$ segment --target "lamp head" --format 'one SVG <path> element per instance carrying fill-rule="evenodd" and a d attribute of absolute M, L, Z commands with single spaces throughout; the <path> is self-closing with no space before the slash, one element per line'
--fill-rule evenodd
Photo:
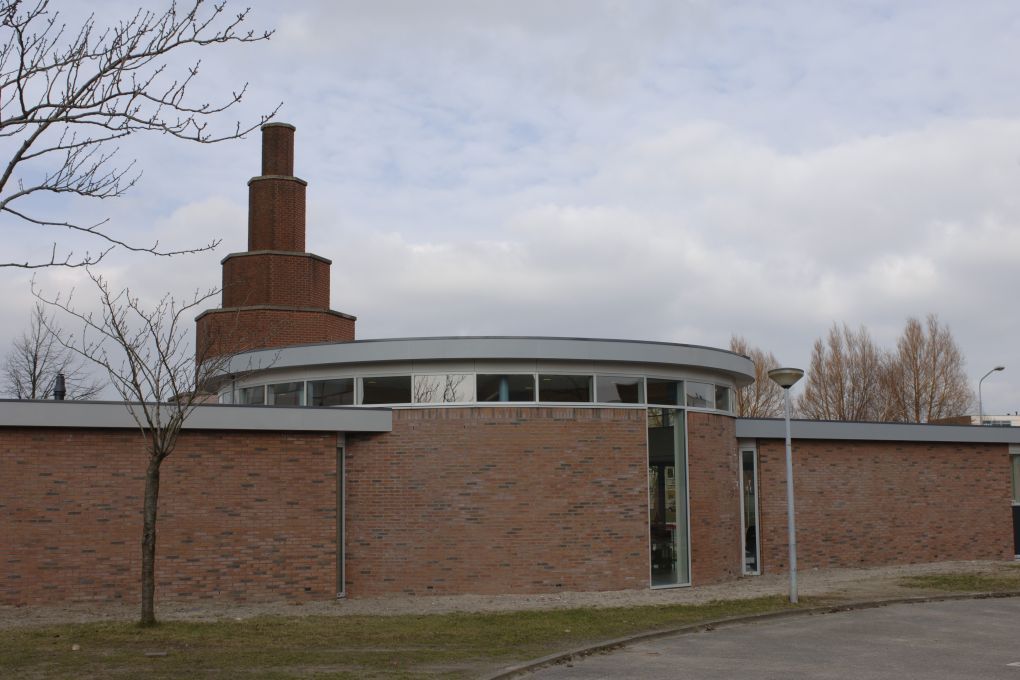
<path fill-rule="evenodd" d="M 787 368 L 778 368 L 768 371 L 769 378 L 775 382 L 786 391 L 802 378 L 805 372 L 801 369 L 785 367 Z"/>
<path fill-rule="evenodd" d="M 1001 371 L 1005 370 L 1005 366 L 998 366 L 994 368 L 993 371 Z"/>

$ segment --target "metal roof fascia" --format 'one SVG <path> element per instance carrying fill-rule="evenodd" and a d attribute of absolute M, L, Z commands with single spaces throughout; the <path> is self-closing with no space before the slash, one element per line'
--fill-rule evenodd
<path fill-rule="evenodd" d="M 1020 428 L 958 425 L 942 425 L 907 423 L 791 420 L 791 437 L 795 439 L 942 442 L 1005 444 L 1020 443 Z M 736 422 L 736 436 L 740 438 L 785 439 L 785 425 L 783 419 L 760 419 L 738 418 Z"/>

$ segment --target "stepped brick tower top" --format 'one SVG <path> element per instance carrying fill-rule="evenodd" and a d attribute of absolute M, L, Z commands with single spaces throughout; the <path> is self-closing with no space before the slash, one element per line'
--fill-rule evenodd
<path fill-rule="evenodd" d="M 330 260 L 305 252 L 306 192 L 307 183 L 294 175 L 294 126 L 284 123 L 268 123 L 262 126 L 262 174 L 249 180 L 248 251 L 228 254 L 222 261 L 222 308 L 206 311 L 196 319 L 196 345 L 202 358 L 261 348 L 274 348 L 309 343 L 350 341 L 354 339 L 355 317 L 330 310 Z"/>

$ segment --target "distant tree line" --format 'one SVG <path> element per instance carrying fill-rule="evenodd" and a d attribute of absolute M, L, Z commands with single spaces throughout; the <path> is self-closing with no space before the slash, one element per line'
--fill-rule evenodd
<path fill-rule="evenodd" d="M 881 421 L 922 423 L 965 414 L 973 407 L 974 395 L 964 370 L 965 359 L 947 325 L 941 323 L 936 315 L 930 313 L 924 321 L 910 316 L 893 349 L 879 348 L 864 325 L 854 330 L 847 324 L 833 323 L 826 337 L 815 339 L 801 395 L 796 399 L 795 416 L 807 419 L 847 421 Z M 731 350 L 748 356 L 755 365 L 755 382 L 736 391 L 736 412 L 743 417 L 775 417 L 782 415 L 782 392 L 767 376 L 768 370 L 779 366 L 774 355 L 749 345 L 743 338 L 734 335 L 730 343 Z"/>

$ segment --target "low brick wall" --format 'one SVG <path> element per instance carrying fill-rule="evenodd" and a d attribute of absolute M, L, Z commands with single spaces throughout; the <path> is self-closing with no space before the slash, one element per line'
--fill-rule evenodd
<path fill-rule="evenodd" d="M 157 598 L 226 598 L 236 601 L 325 599 L 336 595 L 336 434 L 185 431 L 175 451 L 162 465 L 157 554 Z M 93 601 L 139 601 L 140 595 L 141 514 L 146 454 L 137 430 L 76 430 L 57 428 L 3 428 L 0 432 L 0 604 L 13 605 Z"/>
<path fill-rule="evenodd" d="M 351 597 L 382 594 L 529 593 L 647 588 L 649 580 L 646 437 L 646 414 L 643 409 L 511 407 L 394 410 L 392 434 L 349 436 L 347 454 L 347 586 Z"/>
<path fill-rule="evenodd" d="M 794 481 L 799 568 L 850 567 L 978 559 L 1007 559 L 1011 557 L 1010 478 L 1006 445 L 847 441 L 794 440 Z M 759 455 L 762 566 L 766 574 L 787 570 L 788 556 L 784 441 L 760 440 Z"/>

